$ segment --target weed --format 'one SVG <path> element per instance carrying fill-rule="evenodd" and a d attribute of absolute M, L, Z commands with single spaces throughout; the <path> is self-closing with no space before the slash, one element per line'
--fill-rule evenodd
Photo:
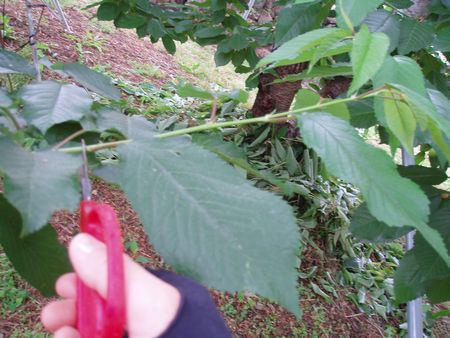
<path fill-rule="evenodd" d="M 113 23 L 109 21 L 100 21 L 96 18 L 95 17 L 91 19 L 91 25 L 96 29 L 97 29 L 102 32 L 107 34 L 111 34 L 114 33 L 115 29 L 115 27 Z"/>
<path fill-rule="evenodd" d="M 161 71 L 159 67 L 151 64 L 147 64 L 141 63 L 134 61 L 129 62 L 129 63 L 132 67 L 131 71 L 136 74 L 143 76 L 156 78 L 160 79 L 165 77 L 165 72 Z"/>
<path fill-rule="evenodd" d="M 25 301 L 28 297 L 28 292 L 17 285 L 16 275 L 12 267 L 5 254 L 0 251 L 0 315 L 4 316 L 8 313 L 12 313 L 16 311 Z"/>
<path fill-rule="evenodd" d="M 63 36 L 75 43 L 74 47 L 81 61 L 84 61 L 85 56 L 88 54 L 92 54 L 93 53 L 85 49 L 88 48 L 93 48 L 102 53 L 103 51 L 102 46 L 105 42 L 107 40 L 97 35 L 94 35 L 91 31 L 87 31 L 81 38 L 72 34 L 63 33 Z"/>
<path fill-rule="evenodd" d="M 7 16 L 7 15 L 4 15 L 0 16 L 0 35 L 2 39 L 13 39 L 14 37 L 14 30 L 12 26 L 10 26 L 10 17 Z"/>

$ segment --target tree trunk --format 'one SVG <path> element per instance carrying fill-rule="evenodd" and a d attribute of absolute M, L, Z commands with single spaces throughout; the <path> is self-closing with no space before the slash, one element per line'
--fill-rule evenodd
<path fill-rule="evenodd" d="M 280 83 L 272 83 L 277 79 L 281 78 L 282 79 L 289 75 L 296 74 L 300 72 L 306 68 L 307 64 L 303 63 L 278 67 L 274 69 L 278 76 L 267 73 L 261 74 L 259 78 L 258 93 L 251 111 L 255 117 L 262 116 L 274 112 L 287 112 L 290 108 L 296 93 L 301 87 L 301 81 L 286 82 Z"/>
<path fill-rule="evenodd" d="M 423 18 L 427 17 L 429 13 L 428 11 L 428 7 L 430 3 L 430 0 L 413 0 L 413 5 L 409 8 L 405 10 L 405 13 L 410 16 L 416 18 Z"/>

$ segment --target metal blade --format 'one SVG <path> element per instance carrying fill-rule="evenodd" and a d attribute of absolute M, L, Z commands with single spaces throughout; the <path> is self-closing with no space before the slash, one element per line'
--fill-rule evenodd
<path fill-rule="evenodd" d="M 81 173 L 80 178 L 83 201 L 84 200 L 88 201 L 91 200 L 91 183 L 89 178 L 88 169 L 87 151 L 84 139 L 81 140 L 82 148 L 82 157 L 83 163 L 81 169 Z"/>

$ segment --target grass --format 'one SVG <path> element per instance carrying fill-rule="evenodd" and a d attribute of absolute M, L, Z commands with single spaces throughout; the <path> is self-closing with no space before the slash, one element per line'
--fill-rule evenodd
<path fill-rule="evenodd" d="M 27 303 L 34 301 L 33 297 L 25 288 L 26 284 L 22 279 L 15 271 L 2 249 L 0 246 L 0 318 L 7 320 L 16 324 L 8 338 L 45 338 L 51 336 L 42 332 L 45 330 L 39 322 L 32 325 L 30 325 L 27 314 Z M 0 328 L 0 338 L 4 333 Z"/>
<path fill-rule="evenodd" d="M 141 63 L 134 61 L 130 61 L 129 64 L 132 68 L 131 67 L 131 72 L 132 72 L 139 75 L 149 77 L 156 78 L 158 79 L 165 78 L 165 74 L 159 67 L 152 64 L 147 64 Z"/>
<path fill-rule="evenodd" d="M 206 89 L 210 88 L 211 84 L 215 83 L 224 88 L 229 89 L 236 88 L 245 89 L 245 83 L 246 75 L 235 73 L 234 68 L 231 64 L 221 67 L 216 67 L 214 60 L 214 47 L 208 46 L 202 47 L 191 41 L 181 44 L 177 42 L 177 50 L 174 57 L 179 66 L 184 70 L 197 78 L 200 86 Z M 161 42 L 156 43 L 158 49 L 166 51 Z"/>

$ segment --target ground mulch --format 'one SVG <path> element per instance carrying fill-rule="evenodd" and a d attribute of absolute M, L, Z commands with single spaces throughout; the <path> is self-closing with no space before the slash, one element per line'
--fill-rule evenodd
<path fill-rule="evenodd" d="M 70 33 L 65 30 L 63 25 L 46 10 L 43 15 L 38 28 L 37 41 L 45 43 L 49 46 L 49 51 L 45 52 L 51 61 L 56 62 L 70 63 L 83 61 L 87 66 L 104 65 L 109 66 L 108 71 L 129 81 L 138 83 L 151 81 L 155 85 L 159 86 L 180 76 L 187 79 L 192 80 L 192 75 L 185 72 L 177 65 L 173 57 L 166 52 L 159 49 L 150 42 L 148 38 L 138 39 L 136 33 L 131 30 L 117 29 L 111 33 L 101 32 L 91 20 L 94 16 L 95 9 L 83 10 L 73 8 L 66 8 L 64 12 L 72 30 Z M 16 50 L 28 40 L 28 27 L 24 0 L 19 0 L 12 4 L 6 4 L 5 12 L 11 19 L 10 24 L 14 29 L 15 40 L 6 41 L 6 48 Z M 153 65 L 161 70 L 160 76 L 156 77 L 143 76 L 130 71 L 132 62 Z M 89 32 L 94 39 L 101 41 L 100 50 L 95 47 L 83 46 L 84 56 L 82 61 L 76 47 L 76 42 L 69 37 L 76 37 L 79 41 L 83 41 Z M 34 8 L 33 13 L 35 18 L 39 18 L 41 14 L 41 8 Z"/>
<path fill-rule="evenodd" d="M 304 312 L 301 320 L 297 321 L 294 316 L 281 307 L 266 300 L 250 294 L 238 295 L 211 290 L 211 295 L 218 307 L 223 309 L 223 315 L 235 337 L 383 337 L 383 320 L 378 317 L 371 318 L 365 314 L 358 311 L 354 304 L 345 298 L 345 290 L 337 290 L 338 297 L 329 304 L 313 294 L 302 294 L 299 301 Z M 110 34 L 101 32 L 89 21 L 93 15 L 93 11 L 82 11 L 68 8 L 65 12 L 73 30 L 72 35 L 82 39 L 88 31 L 106 41 L 101 45 L 102 52 L 92 47 L 85 47 L 85 63 L 90 66 L 101 64 L 109 65 L 112 73 L 134 82 L 149 81 L 156 85 L 160 85 L 179 76 L 190 79 L 191 75 L 183 72 L 171 56 L 155 47 L 146 39 L 138 39 L 133 31 L 117 30 Z M 136 214 L 121 191 L 100 180 L 94 180 L 93 189 L 93 199 L 110 204 L 116 211 L 123 229 L 125 242 L 135 241 L 138 245 L 138 250 L 131 254 L 134 258 L 145 257 L 149 261 L 143 265 L 148 267 L 170 269 L 152 246 Z M 71 62 L 79 62 L 79 56 L 75 48 L 75 42 L 65 36 L 62 25 L 53 19 L 48 18 L 41 21 L 37 39 L 49 45 L 49 57 L 52 61 Z M 35 290 L 23 282 L 22 286 L 32 295 L 21 308 L 20 312 L 12 313 L 10 317 L 0 319 L 0 333 L 7 337 L 15 330 L 24 325 L 34 326 L 39 319 L 40 310 L 50 300 L 44 298 Z M 11 19 L 11 24 L 15 30 L 16 40 L 7 42 L 5 47 L 15 50 L 27 41 L 25 9 L 23 0 L 6 4 L 6 13 Z M 78 214 L 61 211 L 54 214 L 51 223 L 57 231 L 59 239 L 65 245 L 78 231 Z M 311 249 L 307 249 L 303 255 L 300 270 L 306 271 L 310 267 L 316 265 L 335 271 L 338 265 L 331 258 L 326 262 Z M 130 60 L 143 63 L 151 63 L 162 70 L 164 78 L 149 78 L 130 72 Z M 323 309 L 324 320 L 318 322 L 316 309 Z M 39 16 L 39 10 L 35 9 L 35 15 Z"/>

